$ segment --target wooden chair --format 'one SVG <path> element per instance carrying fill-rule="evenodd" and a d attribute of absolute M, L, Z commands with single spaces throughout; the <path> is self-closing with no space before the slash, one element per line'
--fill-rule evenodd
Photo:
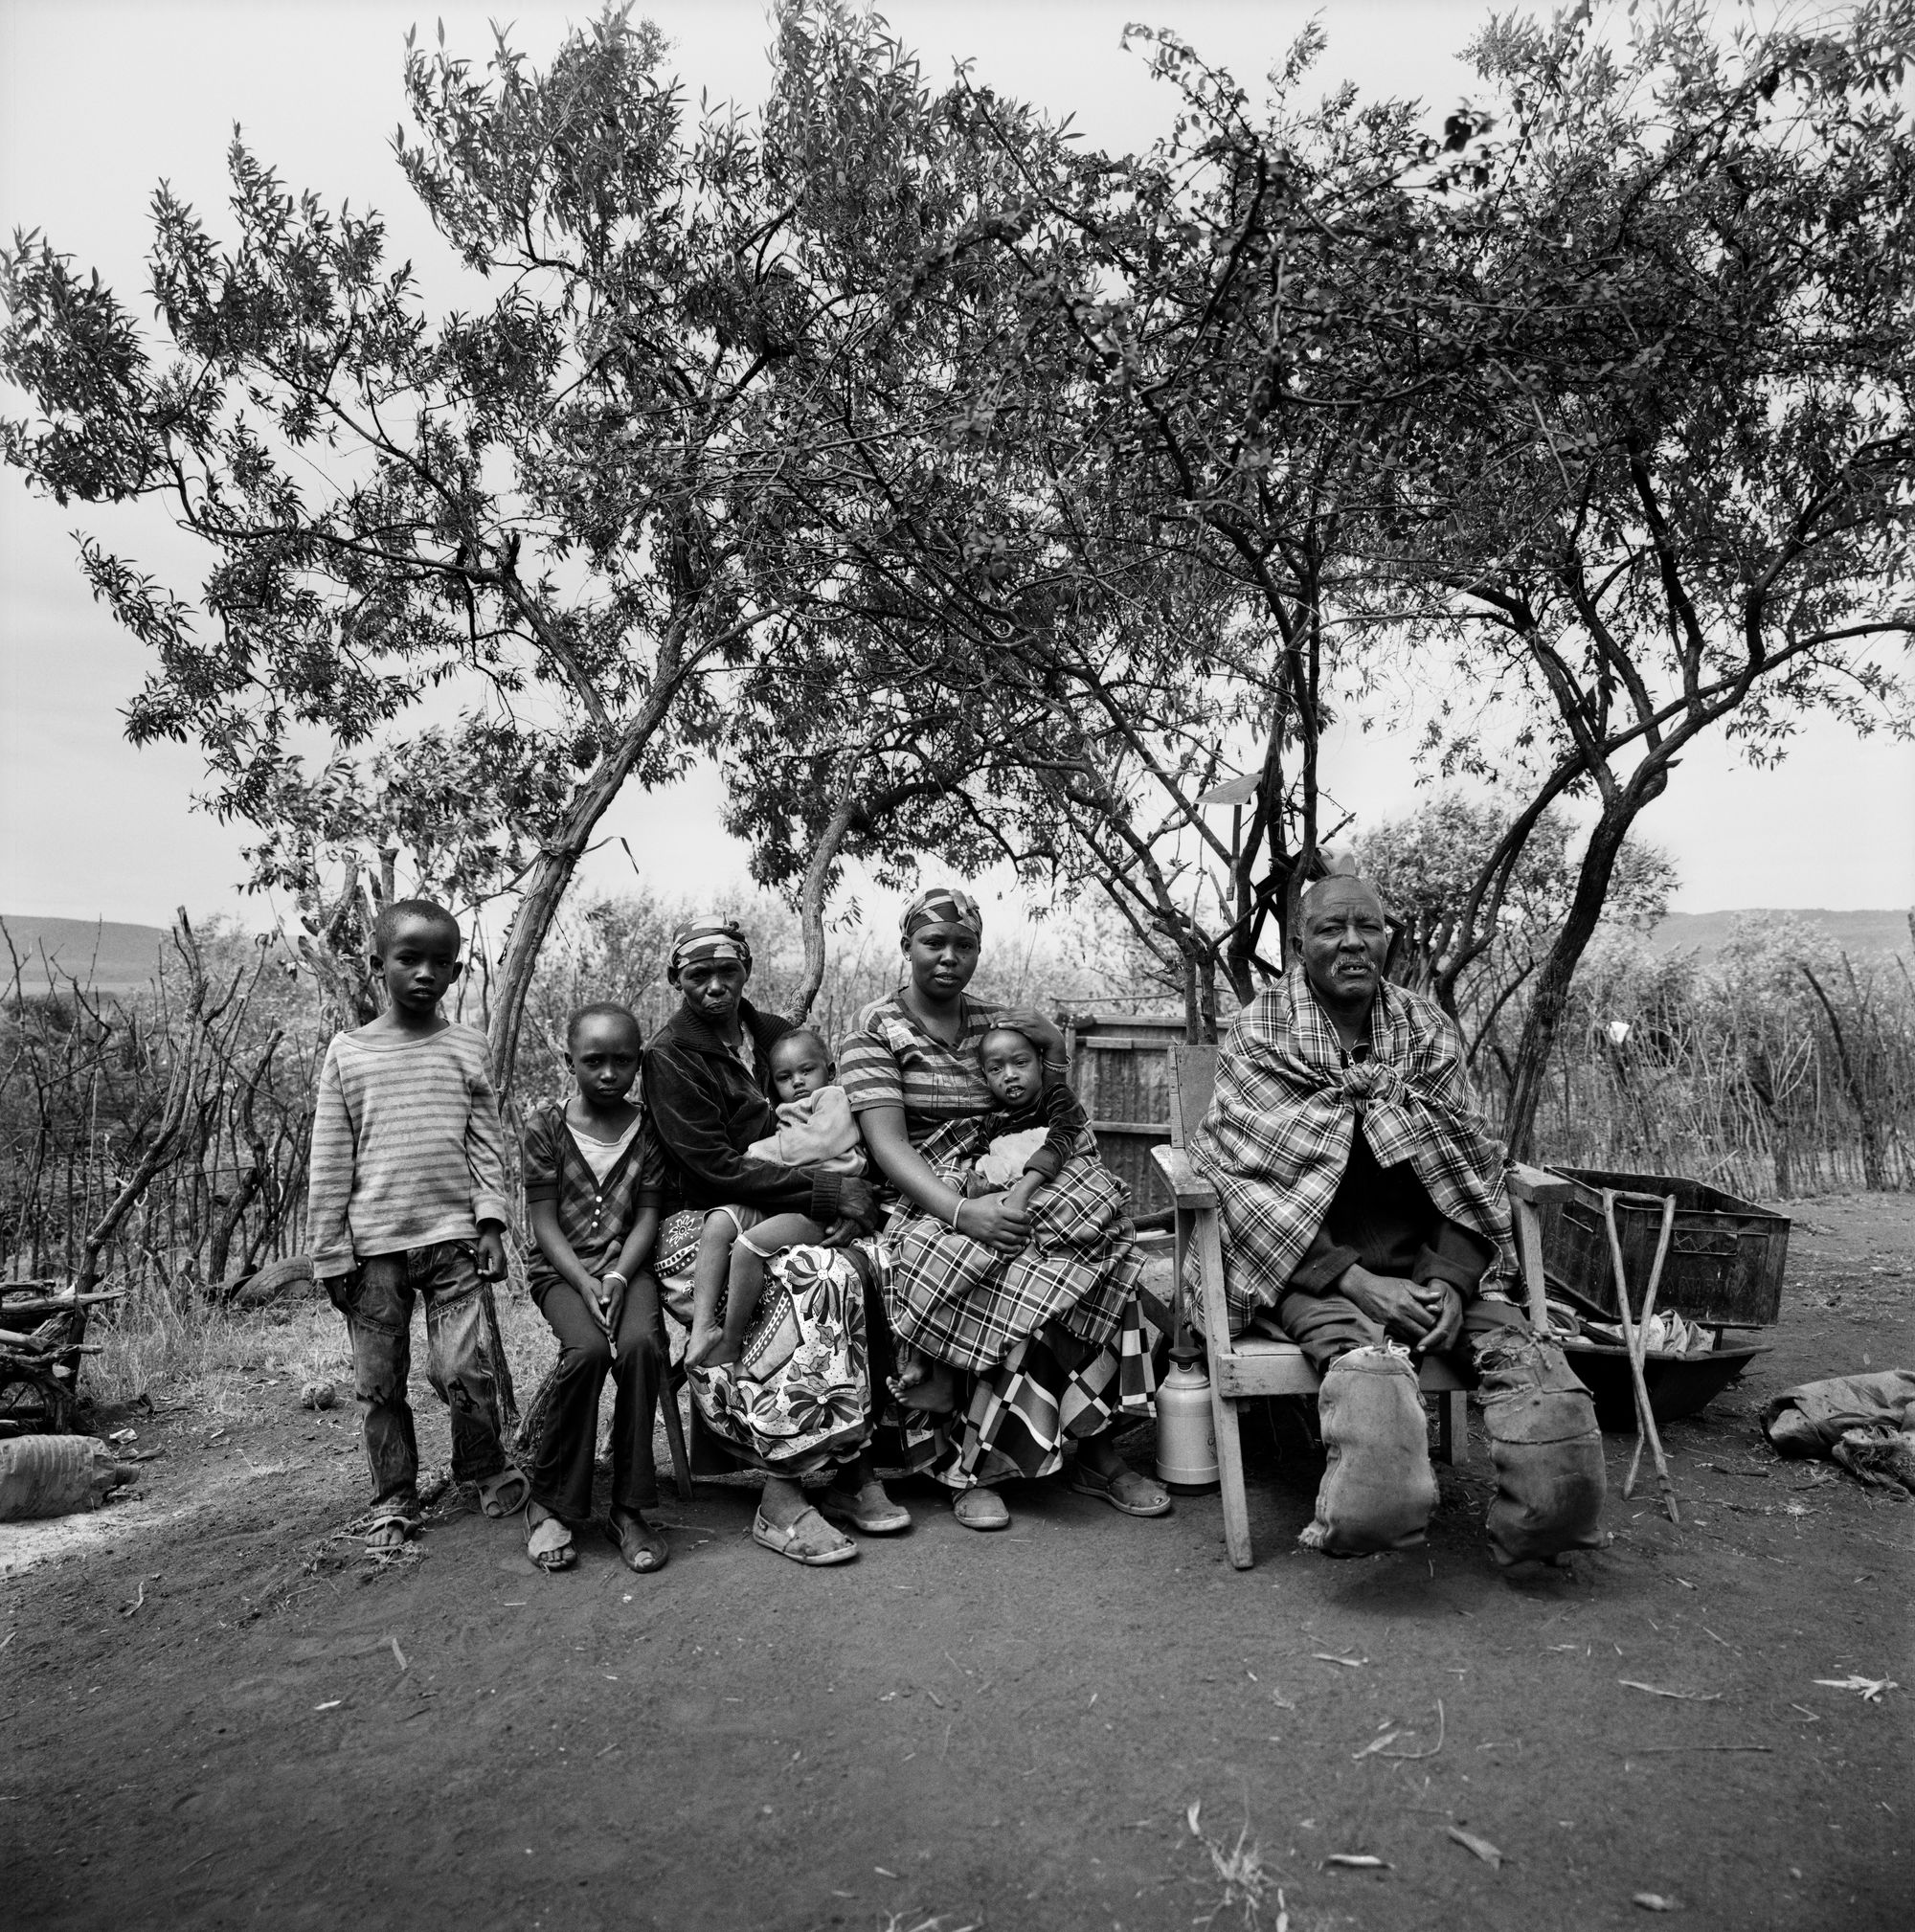
<path fill-rule="evenodd" d="M 1174 1201 L 1176 1308 L 1179 1342 L 1187 1328 L 1183 1286 L 1185 1258 L 1195 1248 L 1227 1547 L 1235 1567 L 1250 1568 L 1252 1557 L 1238 1420 L 1239 1404 L 1273 1395 L 1315 1395 L 1321 1381 L 1296 1344 L 1255 1334 L 1230 1337 L 1225 1295 L 1221 1219 L 1216 1193 L 1184 1153 L 1187 1132 L 1203 1120 L 1215 1081 L 1217 1047 L 1186 1045 L 1170 1047 L 1171 1142 L 1152 1152 Z M 1533 1325 L 1544 1327 L 1543 1264 L 1536 1208 L 1541 1202 L 1568 1196 L 1569 1184 L 1534 1168 L 1516 1167 L 1507 1176 L 1516 1216 L 1517 1240 Z M 1453 1464 L 1467 1452 L 1466 1394 L 1454 1373 L 1440 1360 L 1429 1359 L 1420 1366 L 1419 1387 L 1438 1402 L 1438 1459 Z"/>

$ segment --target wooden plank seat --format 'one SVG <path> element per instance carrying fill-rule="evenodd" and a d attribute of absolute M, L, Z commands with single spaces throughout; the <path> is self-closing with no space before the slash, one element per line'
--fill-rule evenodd
<path fill-rule="evenodd" d="M 1233 1338 L 1229 1334 L 1225 1294 L 1221 1219 L 1216 1193 L 1184 1152 L 1187 1131 L 1201 1121 L 1214 1088 L 1217 1047 L 1205 1045 L 1178 1045 L 1170 1047 L 1171 1140 L 1152 1153 L 1173 1201 L 1175 1306 L 1179 1339 L 1188 1331 L 1184 1264 L 1194 1254 L 1204 1348 L 1206 1357 L 1227 1547 L 1233 1565 L 1247 1569 L 1253 1561 L 1237 1412 L 1241 1403 L 1279 1395 L 1316 1395 L 1321 1380 L 1295 1343 L 1252 1330 Z M 1531 1321 L 1544 1327 L 1543 1273 L 1536 1204 L 1567 1192 L 1567 1184 L 1536 1169 L 1513 1168 L 1509 1179 Z M 1437 1403 L 1437 1458 L 1453 1464 L 1467 1454 L 1467 1411 L 1464 1385 L 1446 1362 L 1431 1358 L 1419 1365 L 1419 1387 Z"/>

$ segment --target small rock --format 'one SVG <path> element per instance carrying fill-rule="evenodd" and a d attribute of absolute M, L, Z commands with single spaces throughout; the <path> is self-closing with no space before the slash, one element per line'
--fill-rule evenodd
<path fill-rule="evenodd" d="M 332 1408 L 337 1402 L 337 1392 L 333 1383 L 327 1379 L 304 1382 L 300 1390 L 299 1404 L 303 1408 L 321 1410 Z"/>

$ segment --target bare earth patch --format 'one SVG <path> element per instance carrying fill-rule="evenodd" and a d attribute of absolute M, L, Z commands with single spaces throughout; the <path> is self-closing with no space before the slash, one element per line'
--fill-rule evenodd
<path fill-rule="evenodd" d="M 1480 1441 L 1445 1487 L 1428 1550 L 1339 1564 L 1295 1551 L 1319 1472 L 1293 1422 L 1250 1433 L 1254 1570 L 1228 1567 L 1215 1497 L 1183 1498 L 1168 1520 L 1134 1522 L 1054 1483 L 1014 1492 L 1008 1535 L 967 1534 L 929 1490 L 905 1488 L 919 1526 L 839 1571 L 804 1572 L 750 1543 L 751 1490 L 718 1483 L 663 1506 L 674 1560 L 660 1577 L 633 1577 L 593 1538 L 575 1573 L 547 1580 L 523 1560 L 517 1523 L 488 1523 L 452 1492 L 438 1507 L 417 1559 L 376 1571 L 338 1533 L 366 1500 L 354 1410 L 302 1411 L 298 1386 L 339 1349 L 327 1312 L 255 1324 L 248 1367 L 208 1372 L 112 1416 L 150 1450 L 140 1500 L 60 1525 L 0 1526 L 0 1812 L 9 1925 L 678 1928 L 1154 1928 L 1215 1926 L 1580 1928 L 1644 1924 L 1649 1894 L 1698 1928 L 1891 1928 L 1908 1924 L 1914 1507 L 1823 1468 L 1777 1462 L 1754 1429 L 1766 1395 L 1813 1375 L 1915 1363 L 1915 1199 L 1865 1196 L 1798 1202 L 1784 1321 L 1742 1385 L 1666 1435 L 1686 1523 L 1611 1494 L 1612 1547 L 1564 1571 L 1499 1580 L 1481 1541 L 1490 1473 Z M 551 1351 L 535 1317 L 515 1310 L 509 1327 L 523 1397 Z M 443 1411 L 417 1389 L 427 1462 L 445 1460 Z M 1900 1681 L 1874 1699 L 1817 1680 Z M 1613 1484 L 1631 1445 L 1608 1438 Z"/>

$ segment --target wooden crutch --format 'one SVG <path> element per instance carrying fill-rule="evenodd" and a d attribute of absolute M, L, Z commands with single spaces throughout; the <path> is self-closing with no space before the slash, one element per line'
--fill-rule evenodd
<path fill-rule="evenodd" d="M 1648 1327 L 1652 1318 L 1660 1277 L 1672 1238 L 1678 1201 L 1674 1194 L 1662 1198 L 1662 1224 L 1639 1318 L 1631 1312 L 1629 1289 L 1615 1216 L 1616 1190 L 1603 1189 L 1602 1202 L 1634 1397 L 1638 1427 L 1637 1440 L 1622 1491 L 1625 1500 L 1631 1496 L 1646 1442 L 1652 1454 L 1663 1507 L 1672 1522 L 1680 1524 L 1679 1510 L 1653 1413 L 1645 1377 Z"/>

